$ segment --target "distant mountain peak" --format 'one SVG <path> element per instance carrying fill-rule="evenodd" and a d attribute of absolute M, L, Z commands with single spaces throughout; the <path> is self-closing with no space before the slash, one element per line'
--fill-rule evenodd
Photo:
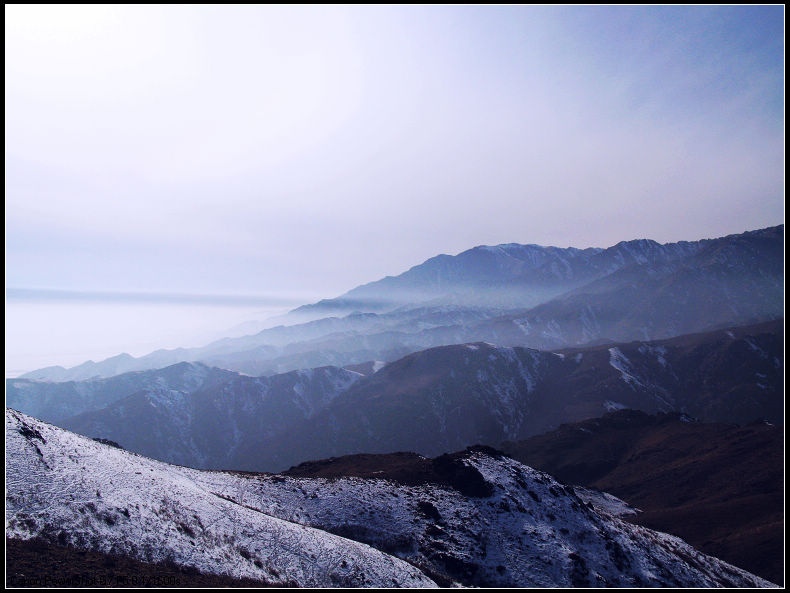
<path fill-rule="evenodd" d="M 563 248 L 530 244 L 505 243 L 497 245 L 479 245 L 453 256 L 444 254 L 433 257 L 397 276 L 389 276 L 357 287 L 334 299 L 324 299 L 315 304 L 299 307 L 293 313 L 304 314 L 338 313 L 351 310 L 388 311 L 407 303 L 445 298 L 476 305 L 520 307 L 525 308 L 537 305 L 572 289 L 633 264 L 660 264 L 693 255 L 713 240 L 685 241 L 663 244 L 648 238 L 621 241 L 609 248 Z M 747 233 L 752 236 L 783 234 L 783 225 Z M 720 239 L 730 239 L 741 235 L 733 235 Z"/>

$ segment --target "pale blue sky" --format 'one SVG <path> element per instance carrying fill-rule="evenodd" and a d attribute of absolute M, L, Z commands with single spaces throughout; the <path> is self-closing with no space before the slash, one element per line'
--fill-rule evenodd
<path fill-rule="evenodd" d="M 784 7 L 750 7 L 297 7 L 229 6 L 44 7 L 6 6 L 6 286 L 16 288 L 82 291 L 240 294 L 305 301 L 334 296 L 358 284 L 400 272 L 438 253 L 457 253 L 474 245 L 512 242 L 587 247 L 644 237 L 665 241 L 711 237 L 778 224 L 784 221 Z"/>

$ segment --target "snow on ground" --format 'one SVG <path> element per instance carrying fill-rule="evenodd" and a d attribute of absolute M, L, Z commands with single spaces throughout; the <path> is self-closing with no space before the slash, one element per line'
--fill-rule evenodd
<path fill-rule="evenodd" d="M 524 335 L 529 336 L 532 329 L 531 325 L 527 319 L 523 319 L 513 318 L 513 322 L 520 330 Z"/>
<path fill-rule="evenodd" d="M 584 502 L 592 504 L 598 510 L 604 512 L 616 517 L 622 517 L 635 515 L 642 511 L 629 505 L 624 501 L 609 493 L 583 487 L 579 486 L 574 486 L 574 491 Z"/>
<path fill-rule="evenodd" d="M 610 412 L 629 408 L 627 405 L 611 400 L 606 400 L 602 403 L 605 409 Z"/>
<path fill-rule="evenodd" d="M 667 367 L 667 362 L 665 358 L 667 351 L 665 347 L 660 345 L 646 344 L 641 344 L 637 350 L 642 354 L 651 354 L 655 355 L 658 362 L 662 367 Z"/>
<path fill-rule="evenodd" d="M 660 406 L 666 410 L 672 410 L 674 407 L 670 393 L 664 388 L 659 385 L 653 383 L 647 378 L 640 376 L 639 371 L 636 364 L 631 361 L 618 347 L 612 347 L 608 349 L 610 356 L 609 364 L 620 373 L 621 379 L 633 389 L 636 390 L 636 385 L 649 392 L 660 402 Z M 643 354 L 647 352 L 657 355 L 657 360 L 662 366 L 666 367 L 666 361 L 663 356 L 666 352 L 664 349 L 654 350 L 644 350 L 640 348 L 639 352 Z"/>
<path fill-rule="evenodd" d="M 768 354 L 759 346 L 755 343 L 753 338 L 745 337 L 744 340 L 751 350 L 757 352 L 759 356 L 763 358 L 767 358 Z"/>
<path fill-rule="evenodd" d="M 417 569 L 392 556 L 360 543 L 272 516 L 231 501 L 209 491 L 194 479 L 201 472 L 163 463 L 94 442 L 11 410 L 6 412 L 6 536 L 27 539 L 38 535 L 79 547 L 129 555 L 149 563 L 168 560 L 206 572 L 278 582 L 293 582 L 302 586 L 433 586 L 433 582 Z"/>
<path fill-rule="evenodd" d="M 410 487 L 384 480 L 349 478 L 328 479 L 292 478 L 276 475 L 201 471 L 162 463 L 94 442 L 11 410 L 6 410 L 7 484 L 7 535 L 22 538 L 40 536 L 86 548 L 129 554 L 145 561 L 169 560 L 208 572 L 314 586 L 434 586 L 432 578 L 446 585 L 515 586 L 771 586 L 768 582 L 695 550 L 677 538 L 630 524 L 612 516 L 627 507 L 608 495 L 584 493 L 555 481 L 551 476 L 495 454 L 474 450 L 451 462 L 451 474 L 460 479 L 454 488 L 431 483 Z"/>
<path fill-rule="evenodd" d="M 491 485 L 491 496 L 469 496 L 439 485 L 403 486 L 389 481 L 351 478 L 329 480 L 203 472 L 197 478 L 207 489 L 268 514 L 362 540 L 384 550 L 391 551 L 433 576 L 443 575 L 465 585 L 534 587 L 539 586 L 769 586 L 766 582 L 711 557 L 703 555 L 675 537 L 655 532 L 616 519 L 611 513 L 623 514 L 636 512 L 614 496 L 592 491 L 577 493 L 575 488 L 561 485 L 550 476 L 507 458 L 498 459 L 482 453 L 473 453 L 464 461 Z"/>
<path fill-rule="evenodd" d="M 630 361 L 618 347 L 609 348 L 610 358 L 610 365 L 621 373 L 622 380 L 632 387 L 635 385 L 643 386 L 642 382 L 634 376 Z"/>

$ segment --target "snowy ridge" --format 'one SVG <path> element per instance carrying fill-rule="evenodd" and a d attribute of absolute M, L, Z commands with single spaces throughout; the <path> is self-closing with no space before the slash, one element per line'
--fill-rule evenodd
<path fill-rule="evenodd" d="M 549 352 L 483 342 L 437 347 L 408 355 L 375 371 L 373 360 L 351 368 L 323 367 L 266 377 L 246 377 L 227 371 L 184 363 L 154 372 L 134 373 L 87 384 L 104 386 L 93 411 L 60 420 L 55 414 L 75 405 L 90 405 L 78 395 L 81 384 L 32 383 L 28 380 L 8 381 L 8 406 L 86 436 L 107 438 L 132 451 L 171 463 L 206 469 L 236 469 L 254 471 L 281 471 L 304 461 L 360 452 L 383 453 L 403 450 L 433 456 L 477 443 L 495 443 L 536 435 L 566 422 L 625 407 L 649 412 L 682 411 L 706 421 L 746 423 L 762 417 L 778 424 L 782 417 L 782 325 L 773 323 L 734 330 L 743 337 L 733 340 L 720 331 L 656 342 L 635 342 Z M 194 368 L 209 373 L 202 387 L 190 392 L 185 378 Z M 104 402 L 121 397 L 109 406 Z"/>
<path fill-rule="evenodd" d="M 489 484 L 490 495 L 468 496 L 456 490 L 429 484 L 408 487 L 384 480 L 342 479 L 307 479 L 203 473 L 201 477 L 206 487 L 263 512 L 334 532 L 349 534 L 382 549 L 396 550 L 396 554 L 432 575 L 457 580 L 457 584 L 487 586 L 692 586 L 719 586 L 738 583 L 742 586 L 769 586 L 765 582 L 723 562 L 703 555 L 673 536 L 658 533 L 617 520 L 610 512 L 626 513 L 635 511 L 611 495 L 589 491 L 577 494 L 574 488 L 559 484 L 550 476 L 507 458 L 497 458 L 475 451 L 461 462 Z"/>
<path fill-rule="evenodd" d="M 211 573 L 265 580 L 271 583 L 294 583 L 300 586 L 433 586 L 433 582 L 411 565 L 363 544 L 265 514 L 211 493 L 195 479 L 200 472 L 161 463 L 100 444 L 36 420 L 15 411 L 6 410 L 7 481 L 6 536 L 26 539 L 37 536 L 82 548 L 130 555 L 145 562 L 170 561 Z"/>
<path fill-rule="evenodd" d="M 6 410 L 7 484 L 7 536 L 27 539 L 37 536 L 82 548 L 127 554 L 145 561 L 169 560 L 207 572 L 309 586 L 435 586 L 426 574 L 446 585 L 515 586 L 771 586 L 768 582 L 698 552 L 677 538 L 625 523 L 543 473 L 484 449 L 434 459 L 434 467 L 445 468 L 456 482 L 453 487 L 428 482 L 412 487 L 385 480 L 351 478 L 325 479 L 210 472 L 171 466 L 94 442 L 11 410 Z"/>

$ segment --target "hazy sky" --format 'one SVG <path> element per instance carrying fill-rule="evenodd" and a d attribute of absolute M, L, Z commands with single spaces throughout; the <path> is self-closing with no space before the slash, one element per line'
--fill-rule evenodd
<path fill-rule="evenodd" d="M 566 246 L 607 246 L 623 239 L 646 237 L 664 241 L 719 236 L 784 222 L 784 7 L 532 7 L 6 6 L 6 287 L 98 292 L 246 295 L 306 301 L 335 296 L 356 285 L 402 271 L 438 253 L 456 253 L 476 245 L 514 242 Z"/>
<path fill-rule="evenodd" d="M 781 223 L 784 178 L 783 7 L 385 7 L 347 8 L 239 6 L 166 7 L 6 6 L 6 279 L 8 286 L 90 290 L 333 295 L 364 281 L 399 272 L 437 253 L 455 253 L 475 245 L 512 242 L 605 247 L 622 239 L 648 237 L 663 241 L 721 235 Z"/>

